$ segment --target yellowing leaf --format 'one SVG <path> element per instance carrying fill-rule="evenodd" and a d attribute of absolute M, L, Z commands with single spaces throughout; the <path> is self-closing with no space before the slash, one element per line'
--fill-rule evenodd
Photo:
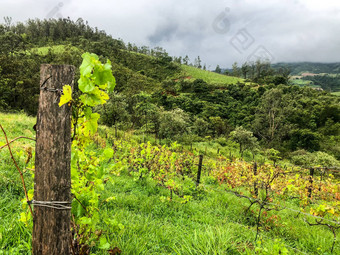
<path fill-rule="evenodd" d="M 72 102 L 72 89 L 70 85 L 67 85 L 63 86 L 63 94 L 60 98 L 59 107 L 60 107 L 65 104 L 70 102 L 71 100 Z"/>

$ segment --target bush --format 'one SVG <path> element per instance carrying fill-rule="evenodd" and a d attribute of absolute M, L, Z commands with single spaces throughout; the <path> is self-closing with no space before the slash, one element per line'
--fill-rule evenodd
<path fill-rule="evenodd" d="M 340 166 L 340 162 L 333 157 L 333 156 L 328 154 L 324 152 L 319 151 L 311 153 L 304 150 L 298 150 L 300 151 L 296 151 L 291 154 L 291 159 L 292 163 L 302 166 L 311 166 L 332 167 L 336 167 Z"/>

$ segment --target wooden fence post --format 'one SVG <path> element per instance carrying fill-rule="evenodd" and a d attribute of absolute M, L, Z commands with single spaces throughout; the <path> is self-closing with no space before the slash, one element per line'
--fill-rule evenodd
<path fill-rule="evenodd" d="M 200 182 L 201 174 L 202 167 L 203 155 L 199 155 L 199 159 L 198 170 L 196 184 L 196 186 L 198 186 Z"/>
<path fill-rule="evenodd" d="M 254 192 L 256 197 L 258 197 L 258 193 L 257 180 L 254 180 Z M 256 179 L 257 173 L 257 164 L 255 160 L 254 165 L 253 172 Z"/>
<path fill-rule="evenodd" d="M 67 105 L 60 107 L 58 105 L 63 85 L 69 84 L 72 88 L 75 68 L 68 65 L 48 65 L 46 64 L 41 66 L 40 75 L 40 95 L 36 129 L 36 146 L 35 167 L 34 190 L 34 199 L 32 203 L 34 207 L 32 244 L 33 250 L 33 255 L 44 254 L 49 255 L 56 254 L 70 254 L 71 232 L 70 233 L 71 199 L 70 189 L 71 187 L 70 164 L 71 158 L 71 107 Z"/>
<path fill-rule="evenodd" d="M 313 186 L 313 182 L 314 168 L 310 168 L 310 173 L 309 180 L 310 186 L 308 188 L 308 197 L 311 198 L 312 194 Z"/>

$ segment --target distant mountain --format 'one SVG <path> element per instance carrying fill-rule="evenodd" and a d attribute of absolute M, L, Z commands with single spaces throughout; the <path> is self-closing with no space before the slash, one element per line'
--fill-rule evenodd
<path fill-rule="evenodd" d="M 291 70 L 291 75 L 300 75 L 303 73 L 313 73 L 317 74 L 321 73 L 338 74 L 340 73 L 340 62 L 336 63 L 325 63 L 305 62 L 296 62 L 292 63 L 277 63 L 272 65 L 273 69 L 285 68 L 289 68 L 287 69 Z"/>

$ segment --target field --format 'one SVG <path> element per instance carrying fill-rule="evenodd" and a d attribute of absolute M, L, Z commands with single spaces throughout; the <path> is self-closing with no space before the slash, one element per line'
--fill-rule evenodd
<path fill-rule="evenodd" d="M 338 96 L 340 96 L 340 92 L 332 92 L 331 94 Z"/>
<path fill-rule="evenodd" d="M 239 78 L 220 74 L 213 72 L 204 70 L 190 66 L 185 65 L 181 65 L 183 72 L 182 76 L 184 77 L 188 77 L 188 79 L 201 79 L 210 84 L 219 85 L 236 84 L 234 83 L 240 82 L 244 82 L 244 79 Z"/>
<path fill-rule="evenodd" d="M 56 45 L 49 47 L 50 46 L 35 48 L 33 48 L 27 53 L 30 54 L 30 52 L 35 52 L 40 55 L 47 55 L 49 51 L 50 51 L 55 54 L 60 54 L 64 53 L 68 46 L 64 45 Z M 70 45 L 70 50 L 71 48 L 74 52 L 75 51 L 79 52 L 79 49 L 77 47 L 71 46 Z"/>
<path fill-rule="evenodd" d="M 297 79 L 295 80 L 291 80 L 292 84 L 302 86 L 313 86 L 312 82 L 308 80 Z"/>
<path fill-rule="evenodd" d="M 183 153 L 177 144 L 158 149 L 150 144 L 139 144 L 133 135 L 128 133 L 123 138 L 113 138 L 113 130 L 102 126 L 99 133 L 105 138 L 97 137 L 94 143 L 87 149 L 100 156 L 104 148 L 112 147 L 116 150 L 112 160 L 101 163 L 107 171 L 105 189 L 100 192 L 100 203 L 99 208 L 103 222 L 99 224 L 110 246 L 119 248 L 123 254 L 255 254 L 329 254 L 333 240 L 333 233 L 325 226 L 309 226 L 298 213 L 290 210 L 266 211 L 262 213 L 258 239 L 254 241 L 257 233 L 256 214 L 258 209 L 255 205 L 246 213 L 249 202 L 246 198 L 239 198 L 230 191 L 230 185 L 222 180 L 218 181 L 217 175 L 227 176 L 228 172 L 216 171 L 223 168 L 217 158 L 205 156 L 203 174 L 199 188 L 195 187 L 197 155 L 187 151 Z M 31 222 L 25 222 L 22 217 L 23 211 L 21 201 L 24 197 L 20 178 L 10 158 L 7 148 L 2 148 L 0 152 L 1 161 L 0 166 L 0 217 L 2 224 L 0 228 L 0 254 L 30 254 L 31 246 Z M 10 140 L 20 136 L 34 137 L 33 125 L 36 119 L 20 114 L 0 114 L 0 122 L 6 131 Z M 34 148 L 34 142 L 20 138 L 12 144 L 15 158 L 24 172 L 27 187 L 32 187 L 32 178 L 33 160 L 26 164 L 30 146 Z M 191 159 L 189 167 L 193 172 L 182 178 L 165 168 L 162 175 L 158 175 L 158 170 L 164 167 L 161 163 L 148 156 L 153 154 L 169 158 L 163 163 L 171 162 L 178 167 Z M 285 201 L 279 200 L 274 201 L 300 212 L 299 198 Z M 241 169 L 251 165 L 236 161 L 227 165 L 236 167 L 232 169 L 235 179 Z M 239 188 L 233 190 L 245 195 L 250 195 L 246 186 L 240 184 Z M 93 247 L 90 254 L 108 254 L 105 250 Z M 336 239 L 333 254 L 340 254 L 340 241 Z M 5 143 L 1 135 L 0 147 Z M 149 173 L 145 172 L 145 165 L 149 166 Z M 307 221 L 313 221 L 312 217 L 307 217 Z M 155 161 L 157 165 L 153 168 Z"/>

